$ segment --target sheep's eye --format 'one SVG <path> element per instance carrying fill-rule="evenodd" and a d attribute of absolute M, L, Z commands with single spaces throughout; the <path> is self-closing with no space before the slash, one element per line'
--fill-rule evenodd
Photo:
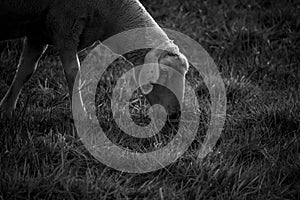
<path fill-rule="evenodd" d="M 161 64 L 160 69 L 165 72 L 169 70 L 167 69 L 170 67 L 163 65 L 162 66 Z"/>
<path fill-rule="evenodd" d="M 177 57 L 179 56 L 175 53 L 169 52 L 168 51 L 166 55 L 169 56 L 173 57 Z"/>

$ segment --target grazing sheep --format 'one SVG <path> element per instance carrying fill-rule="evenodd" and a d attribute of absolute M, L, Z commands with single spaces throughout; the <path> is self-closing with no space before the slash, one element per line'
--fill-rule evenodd
<path fill-rule="evenodd" d="M 158 49 L 151 50 L 145 57 L 145 62 L 155 61 L 160 68 L 156 67 L 156 76 L 147 78 L 157 82 L 160 75 L 160 70 L 165 71 L 167 70 L 158 64 L 163 64 L 172 67 L 182 74 L 182 76 L 174 75 L 169 69 L 167 72 L 167 79 L 164 73 L 165 82 L 172 84 L 180 98 L 183 98 L 184 90 L 184 75 L 188 68 L 187 60 L 179 51 L 176 45 L 170 42 L 167 36 L 141 4 L 138 0 L 0 0 L 0 40 L 4 40 L 25 37 L 23 49 L 16 74 L 10 87 L 0 104 L 1 113 L 11 114 L 15 106 L 22 87 L 35 71 L 38 62 L 41 56 L 45 51 L 48 45 L 53 45 L 57 48 L 64 70 L 68 85 L 69 92 L 71 98 L 75 78 L 80 66 L 78 58 L 77 52 L 90 46 L 97 41 L 102 41 L 118 33 L 135 28 L 154 27 L 161 39 L 173 47 L 170 54 Z M 155 85 L 151 87 L 142 87 L 142 91 L 146 96 L 150 104 L 160 103 L 168 107 L 170 112 L 174 112 L 178 111 L 178 102 L 174 100 L 174 94 L 173 96 L 161 87 Z M 149 74 L 149 70 L 145 69 L 140 71 L 136 79 L 137 83 L 141 86 Z M 122 46 L 112 44 L 111 49 L 117 53 L 121 51 Z"/>

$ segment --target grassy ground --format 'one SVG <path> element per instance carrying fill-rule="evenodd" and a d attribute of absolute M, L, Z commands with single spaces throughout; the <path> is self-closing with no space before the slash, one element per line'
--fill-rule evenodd
<path fill-rule="evenodd" d="M 199 144 L 195 141 L 188 152 L 176 162 L 164 169 L 143 175 L 122 173 L 107 167 L 100 163 L 89 154 L 76 135 L 73 124 L 69 121 L 70 107 L 66 97 L 67 89 L 60 62 L 56 56 L 54 50 L 49 50 L 40 63 L 38 71 L 26 85 L 20 97 L 13 120 L 1 119 L 0 162 L 0 199 L 300 199 L 300 67 L 300 2 L 291 0 L 279 1 L 266 0 L 262 1 L 224 1 L 203 1 L 191 0 L 187 1 L 143 0 L 144 4 L 157 21 L 163 26 L 185 33 L 200 43 L 211 55 L 219 67 L 227 89 L 228 106 L 226 122 L 222 135 L 214 152 L 201 161 L 197 161 L 195 152 Z M 0 64 L 0 97 L 2 98 L 12 80 L 21 47 L 20 41 L 0 43 Z"/>

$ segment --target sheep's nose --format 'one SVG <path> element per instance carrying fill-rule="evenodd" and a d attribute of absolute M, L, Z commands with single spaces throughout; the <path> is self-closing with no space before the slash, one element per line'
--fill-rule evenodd
<path fill-rule="evenodd" d="M 172 111 L 171 109 L 168 113 L 168 120 L 171 122 L 178 122 L 180 121 L 181 113 L 180 109 L 173 109 Z"/>

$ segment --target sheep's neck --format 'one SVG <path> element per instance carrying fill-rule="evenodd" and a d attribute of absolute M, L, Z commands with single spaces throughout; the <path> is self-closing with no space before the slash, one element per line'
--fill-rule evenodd
<path fill-rule="evenodd" d="M 134 30 L 121 35 L 121 37 L 114 37 L 106 43 L 111 49 L 117 53 L 123 53 L 125 48 L 128 52 L 128 49 L 135 49 L 138 44 L 135 43 L 140 42 L 144 47 L 143 43 L 154 43 L 161 44 L 161 42 L 168 40 L 167 36 L 141 4 L 136 0 L 126 0 L 124 1 L 117 1 L 120 3 L 114 3 L 114 7 L 112 9 L 112 13 L 116 13 L 116 15 L 110 23 L 112 23 L 112 30 L 108 36 L 113 36 L 113 35 L 121 33 L 125 31 Z M 146 27 L 151 27 L 151 29 L 137 29 L 140 28 L 144 28 Z M 116 38 L 123 41 L 117 41 Z"/>

